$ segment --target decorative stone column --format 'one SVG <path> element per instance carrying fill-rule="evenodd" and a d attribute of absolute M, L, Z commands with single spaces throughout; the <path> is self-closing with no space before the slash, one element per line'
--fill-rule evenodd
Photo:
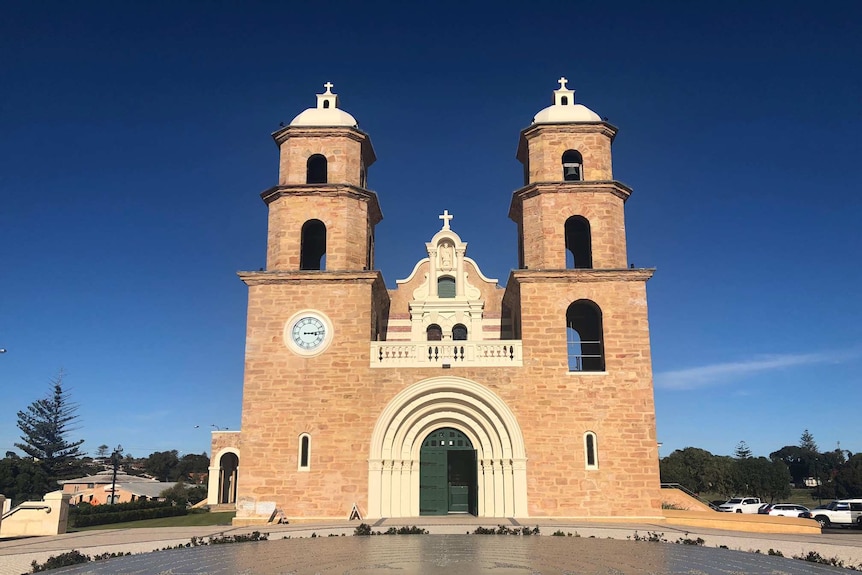
<path fill-rule="evenodd" d="M 382 517 L 381 508 L 382 472 L 383 467 L 381 460 L 369 460 L 368 487 L 368 508 L 367 512 L 369 517 Z"/>
<path fill-rule="evenodd" d="M 207 505 L 219 505 L 221 470 L 220 466 L 211 466 L 209 467 L 207 497 Z"/>

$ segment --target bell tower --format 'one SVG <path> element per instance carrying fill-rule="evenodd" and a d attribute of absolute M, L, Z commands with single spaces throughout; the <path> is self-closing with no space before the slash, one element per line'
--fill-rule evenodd
<path fill-rule="evenodd" d="M 337 94 L 332 93 L 332 83 L 326 82 L 325 92 L 317 95 L 317 106 L 304 111 L 272 135 L 279 148 L 279 171 L 278 184 L 260 194 L 269 208 L 269 223 L 267 257 L 267 271 L 357 271 L 373 269 L 374 226 L 383 218 L 375 194 L 366 188 L 367 169 L 376 159 L 369 136 L 360 130 L 354 117 L 340 108 Z"/>
<path fill-rule="evenodd" d="M 517 155 L 524 167 L 524 187 L 514 193 L 509 215 L 518 225 L 519 268 L 524 269 L 623 269 L 627 266 L 623 205 L 632 190 L 612 178 L 611 144 L 618 130 L 585 106 L 575 103 L 575 91 L 566 88 L 567 79 L 559 79 L 560 88 L 554 91 L 553 104 L 537 113 L 532 124 L 521 132 Z"/>
<path fill-rule="evenodd" d="M 514 334 L 521 339 L 526 381 L 541 381 L 535 397 L 554 386 L 554 393 L 544 399 L 557 410 L 552 419 L 560 431 L 559 444 L 580 446 L 571 452 L 574 463 L 557 482 L 573 487 L 578 499 L 576 514 L 586 513 L 596 500 L 610 497 L 630 509 L 626 512 L 657 516 L 661 510 L 646 285 L 655 270 L 628 267 L 623 206 L 633 190 L 613 178 L 611 146 L 618 130 L 587 107 L 576 102 L 563 77 L 550 105 L 538 112 L 520 135 L 517 156 L 524 166 L 524 185 L 513 193 L 509 216 L 518 226 L 519 268 L 511 273 L 502 305 L 511 314 Z M 533 446 L 529 464 L 542 466 L 559 458 L 559 449 Z M 548 481 L 544 490 L 549 491 L 555 483 Z"/>

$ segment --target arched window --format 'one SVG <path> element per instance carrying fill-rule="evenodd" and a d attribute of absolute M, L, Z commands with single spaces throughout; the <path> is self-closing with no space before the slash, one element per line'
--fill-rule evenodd
<path fill-rule="evenodd" d="M 586 469 L 598 469 L 597 442 L 596 433 L 589 431 L 584 434 L 585 465 Z"/>
<path fill-rule="evenodd" d="M 438 279 L 438 297 L 443 298 L 454 298 L 456 294 L 456 287 L 455 278 L 448 276 L 443 276 Z"/>
<path fill-rule="evenodd" d="M 442 330 L 440 326 L 436 324 L 432 324 L 427 327 L 426 331 L 427 341 L 442 341 Z"/>
<path fill-rule="evenodd" d="M 313 219 L 305 222 L 301 230 L 300 263 L 300 270 L 321 270 L 325 269 L 326 242 L 326 226 L 319 220 Z"/>
<path fill-rule="evenodd" d="M 566 314 L 567 347 L 568 357 L 568 367 L 570 372 L 600 372 L 605 371 L 605 363 L 603 343 L 602 318 L 601 309 L 594 303 L 587 300 L 578 300 L 570 305 Z"/>
<path fill-rule="evenodd" d="M 313 184 L 327 183 L 327 161 L 326 157 L 320 154 L 314 154 L 308 158 L 307 165 L 307 178 L 306 183 Z"/>
<path fill-rule="evenodd" d="M 302 433 L 299 438 L 298 471 L 308 471 L 310 468 L 310 450 L 311 436 L 306 433 Z"/>
<path fill-rule="evenodd" d="M 564 96 L 562 96 L 560 100 L 560 104 L 563 105 L 568 105 L 568 97 Z"/>
<path fill-rule="evenodd" d="M 324 109 L 328 109 L 330 106 L 330 101 L 328 100 L 324 100 L 323 103 L 323 107 Z"/>
<path fill-rule="evenodd" d="M 582 174 L 582 166 L 583 162 L 581 154 L 576 150 L 567 150 L 562 157 L 562 161 L 564 181 L 580 181 L 583 179 Z"/>
<path fill-rule="evenodd" d="M 466 326 L 462 324 L 456 324 L 453 328 L 452 332 L 454 341 L 466 341 L 468 338 L 468 331 Z"/>
<path fill-rule="evenodd" d="M 585 218 L 581 216 L 571 216 L 565 223 L 566 269 L 592 269 L 591 241 L 591 233 L 589 221 Z"/>

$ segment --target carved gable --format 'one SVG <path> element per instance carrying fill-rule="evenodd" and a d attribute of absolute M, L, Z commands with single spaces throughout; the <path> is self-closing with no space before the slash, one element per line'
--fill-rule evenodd
<path fill-rule="evenodd" d="M 495 280 L 484 276 L 475 262 L 466 256 L 467 245 L 449 226 L 450 216 L 447 211 L 439 217 L 444 221 L 443 227 L 425 244 L 427 256 L 418 262 L 408 278 L 397 281 L 398 288 L 391 293 L 393 306 L 390 310 L 388 340 L 423 341 L 439 338 L 444 341 L 463 339 L 475 341 L 500 339 L 500 300 L 502 291 Z"/>

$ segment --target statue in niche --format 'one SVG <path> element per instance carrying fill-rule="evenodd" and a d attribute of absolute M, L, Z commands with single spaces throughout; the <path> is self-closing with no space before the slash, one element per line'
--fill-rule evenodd
<path fill-rule="evenodd" d="M 454 253 L 454 247 L 448 244 L 444 244 L 440 246 L 440 261 L 441 263 L 440 268 L 447 271 L 453 269 Z"/>

